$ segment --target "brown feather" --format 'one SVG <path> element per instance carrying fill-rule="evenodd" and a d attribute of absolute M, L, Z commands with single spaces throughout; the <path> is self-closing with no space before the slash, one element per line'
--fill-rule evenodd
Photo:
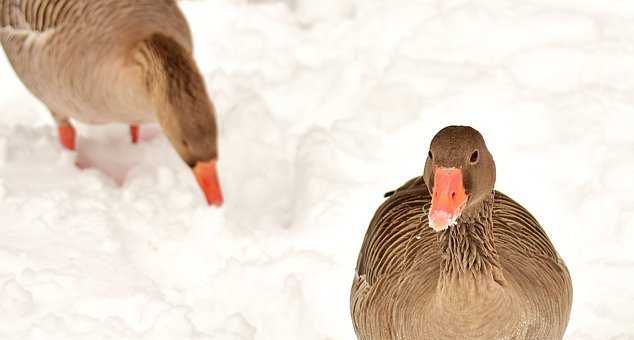
<path fill-rule="evenodd" d="M 359 256 L 351 293 L 351 311 L 354 326 L 359 340 L 385 340 L 502 339 L 561 340 L 569 318 L 572 299 L 572 286 L 568 270 L 542 228 L 528 211 L 502 193 L 490 190 L 487 194 L 473 193 L 479 200 L 471 203 L 471 211 L 459 219 L 458 224 L 436 234 L 429 226 L 427 213 L 431 203 L 430 191 L 425 179 L 431 177 L 427 174 L 409 181 L 394 192 L 377 210 L 367 231 Z M 431 143 L 441 161 L 465 168 L 459 160 L 465 152 L 477 147 L 488 153 L 483 143 L 476 145 L 462 142 L 451 135 L 447 143 L 451 143 L 453 149 L 442 154 L 442 144 Z M 495 169 L 492 161 L 481 169 L 473 167 L 472 187 L 485 191 L 486 187 L 474 183 L 482 180 L 490 182 L 494 175 L 486 173 Z"/>
<path fill-rule="evenodd" d="M 58 124 L 68 124 L 68 118 L 94 124 L 116 122 L 131 124 L 158 121 L 174 147 L 186 163 L 193 167 L 198 161 L 208 161 L 217 159 L 215 111 L 192 53 L 192 40 L 189 26 L 174 0 L 1 0 L 0 5 L 0 17 L 5 28 L 0 31 L 0 40 L 14 69 L 27 88 L 47 106 Z"/>

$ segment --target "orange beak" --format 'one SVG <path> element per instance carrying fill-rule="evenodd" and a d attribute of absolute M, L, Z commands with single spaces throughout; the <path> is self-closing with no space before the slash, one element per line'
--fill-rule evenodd
<path fill-rule="evenodd" d="M 223 202 L 223 198 L 217 173 L 216 160 L 205 162 L 198 162 L 193 169 L 193 171 L 198 183 L 204 194 L 209 205 L 221 206 Z"/>
<path fill-rule="evenodd" d="M 437 232 L 446 229 L 450 226 L 455 224 L 457 220 L 460 216 L 467 202 L 468 196 L 465 192 L 463 181 L 463 174 L 461 169 L 453 168 L 442 168 L 438 167 L 435 169 L 434 182 L 434 186 L 432 196 L 431 208 L 429 212 L 429 225 Z"/>

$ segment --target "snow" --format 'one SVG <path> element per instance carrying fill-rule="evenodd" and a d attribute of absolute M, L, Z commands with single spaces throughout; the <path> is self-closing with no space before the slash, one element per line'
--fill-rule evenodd
<path fill-rule="evenodd" d="M 0 339 L 87 339 L 342 340 L 355 338 L 348 312 L 348 295 L 358 251 L 367 225 L 383 194 L 422 172 L 429 141 L 438 130 L 448 124 L 469 124 L 482 131 L 498 165 L 497 187 L 527 207 L 543 225 L 573 273 L 574 305 L 566 339 L 597 340 L 634 340 L 634 200 L 634 158 L 634 4 L 625 0 L 602 2 L 586 0 L 454 0 L 450 1 L 380 0 L 207 0 L 181 2 L 195 34 L 196 55 L 219 113 L 221 155 L 220 172 L 226 203 L 220 210 L 206 207 L 195 181 L 156 126 L 143 126 L 140 145 L 131 145 L 125 126 L 80 126 L 79 153 L 64 152 L 57 143 L 56 131 L 46 109 L 24 89 L 3 56 L 0 60 Z"/>

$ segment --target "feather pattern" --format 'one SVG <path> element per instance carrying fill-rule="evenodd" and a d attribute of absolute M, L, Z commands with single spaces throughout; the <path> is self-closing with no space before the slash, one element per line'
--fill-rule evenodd
<path fill-rule="evenodd" d="M 427 213 L 432 199 L 422 178 L 414 178 L 395 191 L 378 209 L 370 224 L 360 252 L 351 294 L 351 312 L 355 329 L 360 340 L 433 339 L 523 339 L 558 340 L 562 338 L 569 317 L 572 294 L 570 277 L 566 267 L 543 230 L 534 218 L 523 208 L 507 196 L 496 191 L 486 203 L 480 214 L 468 223 L 462 223 L 437 234 L 428 226 Z"/>
<path fill-rule="evenodd" d="M 139 64 L 131 61 L 136 53 L 151 36 L 159 34 L 173 41 L 191 54 L 192 42 L 189 26 L 174 0 L 106 0 L 102 1 L 84 0 L 0 0 L 0 40 L 14 69 L 28 89 L 48 106 L 54 116 L 63 114 L 64 118 L 72 118 L 89 123 L 105 123 L 114 122 L 133 123 L 155 121 L 156 105 L 148 98 L 144 76 L 149 73 L 147 69 L 139 69 Z"/>
<path fill-rule="evenodd" d="M 14 29 L 19 30 L 17 29 L 25 30 L 30 29 L 23 12 L 20 6 L 22 1 L 18 0 L 0 0 L 0 28 Z"/>

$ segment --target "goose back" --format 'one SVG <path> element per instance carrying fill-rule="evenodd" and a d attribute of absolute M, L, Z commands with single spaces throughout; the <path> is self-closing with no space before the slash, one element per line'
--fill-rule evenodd
<path fill-rule="evenodd" d="M 192 49 L 192 40 L 189 26 L 174 0 L 105 0 L 101 1 L 85 0 L 0 0 L 0 10 L 3 28 L 0 34 L 0 40 L 16 73 L 30 91 L 47 105 L 50 110 L 90 123 L 155 121 L 154 108 L 144 92 L 147 87 L 146 80 L 141 76 L 145 73 L 134 61 L 135 52 L 143 42 L 153 35 L 158 34 L 169 38 L 191 53 Z"/>
<path fill-rule="evenodd" d="M 160 33 L 171 37 L 190 50 L 192 46 L 191 34 L 186 20 L 178 8 L 175 0 L 104 0 L 100 1 L 84 0 L 0 0 L 0 27 L 9 26 L 41 33 L 50 30 L 63 30 L 67 36 L 67 43 L 73 43 L 76 37 L 91 36 L 93 41 L 117 43 L 107 47 L 108 51 L 116 45 L 126 45 L 121 42 L 129 41 L 133 42 L 141 40 L 149 34 Z"/>

